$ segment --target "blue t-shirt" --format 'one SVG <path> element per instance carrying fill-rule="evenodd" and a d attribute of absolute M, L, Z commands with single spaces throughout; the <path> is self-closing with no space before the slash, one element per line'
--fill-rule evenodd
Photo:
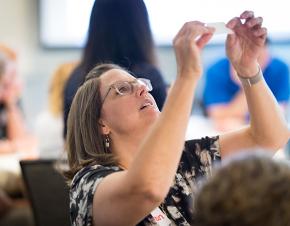
<path fill-rule="evenodd" d="M 240 86 L 232 80 L 230 73 L 230 63 L 227 58 L 220 60 L 216 63 L 207 71 L 203 98 L 205 107 L 216 104 L 225 104 L 230 102 L 235 96 L 240 89 Z M 286 103 L 289 99 L 289 71 L 288 67 L 285 63 L 280 60 L 276 58 L 272 58 L 267 66 L 263 71 L 264 78 L 270 89 L 279 103 Z"/>

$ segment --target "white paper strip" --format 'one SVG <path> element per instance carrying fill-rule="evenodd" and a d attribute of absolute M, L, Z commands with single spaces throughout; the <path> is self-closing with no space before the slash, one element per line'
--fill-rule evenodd
<path fill-rule="evenodd" d="M 233 31 L 231 29 L 227 28 L 225 23 L 223 22 L 217 22 L 213 23 L 207 23 L 206 26 L 210 27 L 214 27 L 215 29 L 215 33 L 213 34 L 233 34 Z"/>

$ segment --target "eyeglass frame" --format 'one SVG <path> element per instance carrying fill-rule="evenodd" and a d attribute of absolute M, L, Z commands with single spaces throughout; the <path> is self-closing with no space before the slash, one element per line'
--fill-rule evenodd
<path fill-rule="evenodd" d="M 130 94 L 132 94 L 136 85 L 145 85 L 146 88 L 148 92 L 152 91 L 153 89 L 153 87 L 150 80 L 145 78 L 137 78 L 132 81 L 118 81 L 113 84 L 109 86 L 109 88 L 104 97 L 102 100 L 102 106 L 106 98 L 109 94 L 112 89 L 116 89 L 115 90 L 119 95 L 124 96 Z M 128 83 L 130 85 L 131 89 L 130 93 L 127 94 L 123 94 L 116 86 L 117 83 Z"/>

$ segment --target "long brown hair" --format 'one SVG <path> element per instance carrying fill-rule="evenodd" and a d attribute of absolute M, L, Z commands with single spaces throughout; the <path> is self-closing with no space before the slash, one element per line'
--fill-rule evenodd
<path fill-rule="evenodd" d="M 53 116 L 58 116 L 63 114 L 63 96 L 65 85 L 69 78 L 72 72 L 75 68 L 77 66 L 78 62 L 66 62 L 68 63 L 61 64 L 56 70 L 53 75 L 50 83 L 48 101 L 48 107 Z"/>
<path fill-rule="evenodd" d="M 114 64 L 100 64 L 93 68 L 86 77 L 86 81 L 78 90 L 73 100 L 71 108 L 68 117 L 68 130 L 66 142 L 66 146 L 68 154 L 68 161 L 70 169 L 64 174 L 70 181 L 76 173 L 78 171 L 85 166 L 93 164 L 108 165 L 113 165 L 117 164 L 116 156 L 113 155 L 110 149 L 105 146 L 105 137 L 102 133 L 99 123 L 101 112 L 102 104 L 100 92 L 100 76 L 107 71 L 114 69 L 119 69 L 124 70 L 124 69 Z"/>

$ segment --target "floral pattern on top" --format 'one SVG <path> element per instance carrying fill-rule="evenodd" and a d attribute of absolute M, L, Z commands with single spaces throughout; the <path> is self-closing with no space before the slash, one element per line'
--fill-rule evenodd
<path fill-rule="evenodd" d="M 159 207 L 162 212 L 170 219 L 171 223 L 168 225 L 188 226 L 192 225 L 194 214 L 193 206 L 194 198 L 199 186 L 199 179 L 208 177 L 212 172 L 213 164 L 221 160 L 219 144 L 218 141 L 219 137 L 217 136 L 212 138 L 208 137 L 200 139 L 192 140 L 185 142 L 184 148 L 178 168 L 172 185 L 164 201 Z M 71 222 L 73 226 L 93 226 L 93 215 L 92 211 L 93 201 L 93 197 L 98 185 L 102 180 L 103 178 L 112 173 L 120 171 L 122 170 L 116 166 L 107 166 L 96 165 L 92 166 L 87 166 L 82 169 L 75 175 L 71 185 L 70 194 L 70 212 Z M 147 226 L 158 225 L 150 213 L 149 215 L 142 220 L 137 226 Z"/>

